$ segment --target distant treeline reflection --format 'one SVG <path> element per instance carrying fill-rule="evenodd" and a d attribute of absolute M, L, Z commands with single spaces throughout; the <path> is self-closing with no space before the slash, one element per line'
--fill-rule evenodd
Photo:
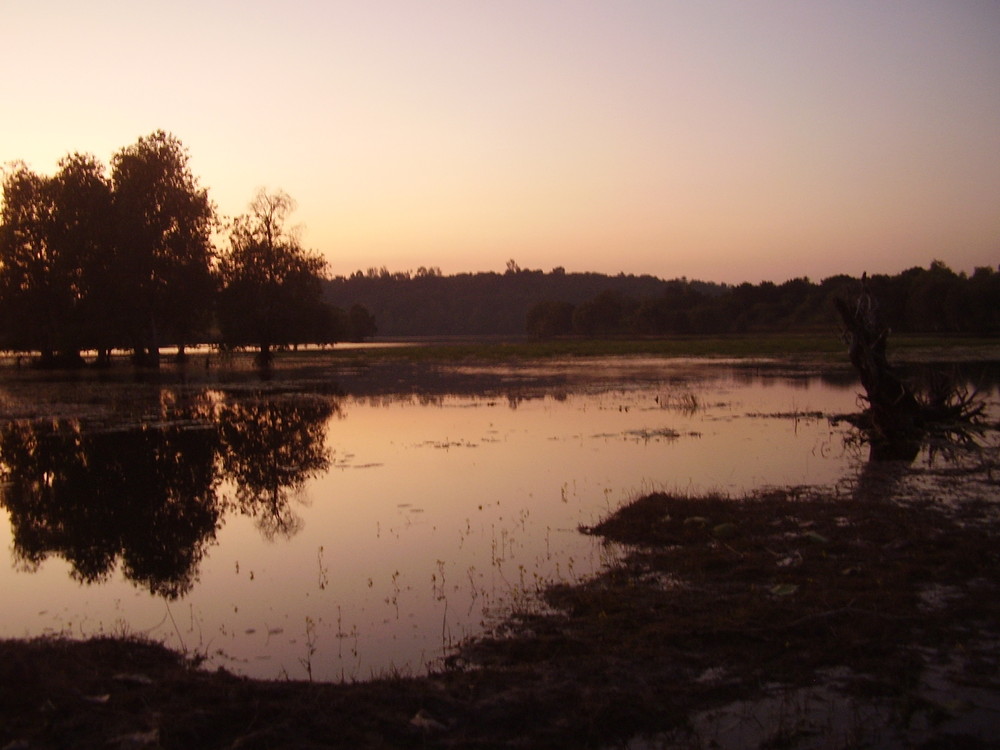
<path fill-rule="evenodd" d="M 10 514 L 15 559 L 27 570 L 35 569 L 53 554 L 70 562 L 73 577 L 88 583 L 107 579 L 120 563 L 124 577 L 158 595 L 171 599 L 184 595 L 192 588 L 202 559 L 227 513 L 236 511 L 253 517 L 264 536 L 293 535 L 301 526 L 291 501 L 308 480 L 329 468 L 329 453 L 324 440 L 326 422 L 341 409 L 333 396 L 299 395 L 264 399 L 230 398 L 215 391 L 165 405 L 160 421 L 115 428 L 69 419 L 9 422 L 0 429 L 0 464 L 4 481 L 0 501 Z"/>

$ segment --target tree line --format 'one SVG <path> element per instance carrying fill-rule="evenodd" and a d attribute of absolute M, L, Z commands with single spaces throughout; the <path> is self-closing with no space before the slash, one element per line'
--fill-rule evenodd
<path fill-rule="evenodd" d="M 113 154 L 109 172 L 93 155 L 74 153 L 62 158 L 54 175 L 39 175 L 20 162 L 6 166 L 3 175 L 3 204 L 0 213 L 0 350 L 38 353 L 42 366 L 81 364 L 81 351 L 97 351 L 97 363 L 108 364 L 112 350 L 130 350 L 137 365 L 157 365 L 161 346 L 175 346 L 182 358 L 187 345 L 210 342 L 229 347 L 258 347 L 258 361 L 267 365 L 277 347 L 370 338 L 377 331 L 385 336 L 498 335 L 675 335 L 830 329 L 838 325 L 832 299 L 854 297 L 860 280 L 841 274 L 816 283 L 806 278 L 732 286 L 680 278 L 666 281 L 652 276 L 528 270 L 509 260 L 505 272 L 444 276 L 437 267 L 421 267 L 414 273 L 375 268 L 329 279 L 326 264 L 318 254 L 305 250 L 287 224 L 295 203 L 283 192 L 258 191 L 245 214 L 225 222 L 190 169 L 188 153 L 176 136 L 158 130 Z M 883 306 L 886 323 L 897 332 L 1000 333 L 1000 273 L 986 266 L 966 276 L 936 260 L 927 268 L 912 268 L 894 276 L 872 276 L 870 289 Z M 213 240 L 220 234 L 227 240 L 219 250 Z"/>
<path fill-rule="evenodd" d="M 245 214 L 229 222 L 222 221 L 208 195 L 190 169 L 188 153 L 178 138 L 160 129 L 113 154 L 109 175 L 97 157 L 73 152 L 60 160 L 55 175 L 39 175 L 22 162 L 6 166 L 3 177 L 3 204 L 0 213 L 0 348 L 21 352 L 39 352 L 41 365 L 77 365 L 84 350 L 98 351 L 97 363 L 108 364 L 113 349 L 130 350 L 137 365 L 157 365 L 162 346 L 176 346 L 182 358 L 187 345 L 212 341 L 231 347 L 259 346 L 259 362 L 269 363 L 274 347 L 373 335 L 374 323 L 362 308 L 345 312 L 327 305 L 321 293 L 327 265 L 317 254 L 305 250 L 285 224 L 295 204 L 284 192 L 259 191 Z M 228 247 L 218 251 L 212 238 L 220 231 L 228 234 Z"/>
<path fill-rule="evenodd" d="M 538 336 L 571 334 L 590 335 L 736 334 L 762 332 L 828 331 L 840 325 L 835 300 L 857 300 L 862 280 L 841 274 L 814 284 L 807 278 L 795 278 L 778 285 L 771 282 L 733 286 L 711 295 L 683 281 L 670 282 L 661 294 L 636 298 L 607 290 L 577 305 L 562 301 L 542 301 L 531 307 L 526 318 L 526 331 Z M 867 287 L 889 329 L 906 333 L 950 333 L 992 335 L 1000 332 L 1000 273 L 989 267 L 976 268 L 972 275 L 954 272 L 941 261 L 933 261 L 927 269 L 915 267 L 896 275 L 877 275 L 866 278 Z"/>
<path fill-rule="evenodd" d="M 443 276 L 438 269 L 422 267 L 415 273 L 373 268 L 325 282 L 326 298 L 336 305 L 362 304 L 378 318 L 380 333 L 391 336 L 490 335 L 582 336 L 720 334 L 836 330 L 840 324 L 833 299 L 856 299 L 861 279 L 843 274 L 815 282 L 803 277 L 777 283 L 726 285 L 682 278 L 665 280 L 650 276 L 568 273 L 560 267 L 548 272 L 523 269 L 511 260 L 505 272 Z M 944 262 L 934 261 L 926 268 L 915 267 L 894 275 L 875 275 L 869 279 L 871 293 L 881 303 L 884 320 L 896 332 L 1000 334 L 1000 273 L 989 267 L 976 268 L 971 275 L 953 272 Z"/>
<path fill-rule="evenodd" d="M 421 267 L 415 272 L 391 272 L 384 267 L 359 270 L 348 276 L 339 276 L 325 282 L 325 298 L 332 304 L 345 307 L 361 303 L 378 321 L 379 334 L 386 336 L 455 336 L 524 335 L 526 317 L 533 306 L 545 300 L 564 300 L 576 306 L 605 291 L 636 298 L 659 296 L 666 292 L 672 283 L 650 275 L 608 275 L 597 273 L 571 273 L 560 267 L 547 272 L 520 268 L 512 259 L 503 273 L 490 272 L 443 275 L 436 267 Z M 690 287 L 708 296 L 724 293 L 724 286 L 691 280 Z"/>
<path fill-rule="evenodd" d="M 726 288 L 722 293 L 708 294 L 683 281 L 670 282 L 662 293 L 654 296 L 635 297 L 607 290 L 577 305 L 557 300 L 544 300 L 532 306 L 526 317 L 525 329 L 536 336 L 589 335 L 739 334 L 743 333 L 832 330 L 840 324 L 834 301 L 856 299 L 862 283 L 858 278 L 839 274 L 815 283 L 803 277 L 781 283 L 742 284 Z M 868 278 L 868 288 L 880 307 L 882 315 L 890 329 L 904 333 L 955 333 L 991 335 L 1000 332 L 1000 274 L 989 267 L 976 268 L 973 274 L 956 273 L 940 261 L 933 261 L 928 268 L 912 268 L 894 276 L 878 275 Z"/>

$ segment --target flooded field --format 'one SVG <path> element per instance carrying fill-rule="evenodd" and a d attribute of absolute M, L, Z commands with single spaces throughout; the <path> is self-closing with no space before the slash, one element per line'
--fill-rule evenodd
<path fill-rule="evenodd" d="M 851 491 L 868 457 L 834 415 L 858 411 L 857 386 L 848 370 L 800 369 L 772 361 L 618 359 L 505 365 L 337 365 L 300 368 L 263 381 L 249 368 L 165 370 L 153 379 L 138 383 L 125 368 L 111 377 L 86 372 L 68 379 L 8 369 L 0 385 L 0 452 L 4 473 L 0 542 L 10 557 L 0 568 L 0 584 L 9 604 L 0 615 L 0 637 L 142 633 L 239 673 L 263 678 L 362 679 L 385 673 L 422 674 L 462 639 L 482 632 L 515 607 L 536 607 L 534 595 L 548 581 L 581 581 L 615 553 L 577 528 L 594 523 L 640 493 L 658 490 L 739 495 L 766 486 L 818 485 Z M 996 408 L 995 384 L 985 394 Z"/>

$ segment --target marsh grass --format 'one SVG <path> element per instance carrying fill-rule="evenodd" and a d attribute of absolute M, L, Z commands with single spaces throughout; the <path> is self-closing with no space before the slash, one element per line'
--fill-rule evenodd
<path fill-rule="evenodd" d="M 723 336 L 687 336 L 635 339 L 628 338 L 586 339 L 573 338 L 464 341 L 441 342 L 437 341 L 417 342 L 410 346 L 403 340 L 398 347 L 378 349 L 333 349 L 328 353 L 354 360 L 403 359 L 414 361 L 449 360 L 503 361 L 511 359 L 539 359 L 585 357 L 642 356 L 671 357 L 733 357 L 737 358 L 807 356 L 824 360 L 845 358 L 845 345 L 836 331 L 826 333 L 804 334 L 754 334 Z M 919 353 L 923 356 L 966 350 L 1000 350 L 1000 342 L 993 338 L 910 336 L 898 335 L 893 338 L 893 351 Z"/>

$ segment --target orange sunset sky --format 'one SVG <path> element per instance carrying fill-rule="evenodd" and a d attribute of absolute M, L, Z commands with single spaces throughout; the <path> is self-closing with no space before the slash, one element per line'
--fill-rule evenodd
<path fill-rule="evenodd" d="M 939 258 L 958 271 L 1000 263 L 1000 3 L 995 0 L 563 0 L 360 0 L 349 2 L 172 0 L 168 2 L 4 0 L 0 3 L 0 162 L 19 160 L 48 175 L 68 151 L 90 152 L 107 163 L 114 152 L 157 128 L 176 134 L 190 151 L 192 169 L 224 215 L 240 214 L 258 187 L 281 188 L 296 198 L 303 245 L 325 254 L 335 275 L 383 265 L 394 271 L 437 265 L 445 274 L 503 269 L 510 258 L 529 269 L 639 273 L 734 283 L 898 271 Z"/>

